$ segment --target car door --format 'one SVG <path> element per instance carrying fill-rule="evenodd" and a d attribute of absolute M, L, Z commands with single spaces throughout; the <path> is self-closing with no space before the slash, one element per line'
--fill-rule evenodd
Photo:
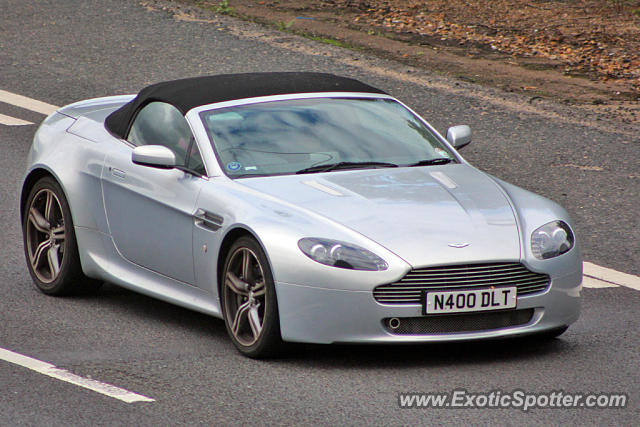
<path fill-rule="evenodd" d="M 107 154 L 102 176 L 104 202 L 110 232 L 116 247 L 123 257 L 136 264 L 161 274 L 190 284 L 194 284 L 194 271 L 192 237 L 193 219 L 197 197 L 205 180 L 199 175 L 206 175 L 193 135 L 184 116 L 172 105 L 160 102 L 152 102 L 143 107 L 136 116 L 126 139 Z M 176 169 L 164 169 L 132 163 L 132 152 L 134 147 L 141 145 L 165 145 L 176 154 L 176 164 L 194 171 L 191 173 Z"/>

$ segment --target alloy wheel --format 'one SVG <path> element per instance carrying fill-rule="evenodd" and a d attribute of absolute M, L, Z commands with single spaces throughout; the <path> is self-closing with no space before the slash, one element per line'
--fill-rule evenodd
<path fill-rule="evenodd" d="M 257 342 L 262 332 L 266 310 L 266 289 L 264 271 L 257 256 L 250 248 L 240 247 L 230 257 L 225 271 L 224 284 L 224 297 L 226 321 L 233 336 L 242 346 L 251 346 Z"/>
<path fill-rule="evenodd" d="M 32 270 L 38 279 L 43 283 L 50 283 L 56 280 L 60 273 L 64 255 L 66 234 L 64 220 L 60 201 L 52 190 L 43 187 L 33 198 L 29 207 L 26 230 L 26 239 L 27 249 Z"/>

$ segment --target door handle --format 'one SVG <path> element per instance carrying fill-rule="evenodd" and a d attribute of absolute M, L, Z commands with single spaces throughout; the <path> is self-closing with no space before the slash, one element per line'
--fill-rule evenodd
<path fill-rule="evenodd" d="M 124 179 L 126 178 L 126 172 L 123 171 L 119 169 L 111 167 L 109 167 L 110 172 L 111 170 L 112 175 L 119 178 Z"/>

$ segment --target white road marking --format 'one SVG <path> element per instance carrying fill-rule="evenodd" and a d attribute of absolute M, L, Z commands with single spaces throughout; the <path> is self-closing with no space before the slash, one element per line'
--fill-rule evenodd
<path fill-rule="evenodd" d="M 128 403 L 139 402 L 153 402 L 154 399 L 137 394 L 115 386 L 95 380 L 82 377 L 74 374 L 66 370 L 58 368 L 54 365 L 8 350 L 0 348 L 0 359 L 32 370 L 45 375 L 91 390 Z"/>
<path fill-rule="evenodd" d="M 619 285 L 612 283 L 604 281 L 591 277 L 587 276 L 583 276 L 583 280 L 582 283 L 583 287 L 588 288 L 601 288 L 620 287 Z"/>
<path fill-rule="evenodd" d="M 2 90 L 0 90 L 0 102 L 8 103 L 19 107 L 43 114 L 48 115 L 56 111 L 59 107 L 37 100 Z"/>
<path fill-rule="evenodd" d="M 2 114 L 0 114 L 0 124 L 4 125 L 13 126 L 18 126 L 31 125 L 34 123 L 27 121 L 23 120 Z"/>
<path fill-rule="evenodd" d="M 583 262 L 583 274 L 585 277 L 589 277 L 597 279 L 601 281 L 608 282 L 613 284 L 630 288 L 637 290 L 640 290 L 640 277 L 618 271 L 604 267 L 588 262 Z"/>

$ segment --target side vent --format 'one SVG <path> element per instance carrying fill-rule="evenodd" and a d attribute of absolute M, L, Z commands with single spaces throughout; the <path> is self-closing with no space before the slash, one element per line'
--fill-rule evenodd
<path fill-rule="evenodd" d="M 196 226 L 212 231 L 216 231 L 220 229 L 223 223 L 223 218 L 220 216 L 206 211 L 202 209 L 198 209 L 194 215 L 194 221 Z"/>

